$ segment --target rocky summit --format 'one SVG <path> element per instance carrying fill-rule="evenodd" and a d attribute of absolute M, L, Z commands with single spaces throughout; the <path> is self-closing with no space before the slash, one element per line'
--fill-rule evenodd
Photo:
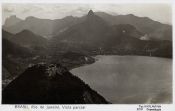
<path fill-rule="evenodd" d="M 29 67 L 19 76 L 6 87 L 4 89 L 2 92 L 2 103 L 5 104 L 104 104 L 108 103 L 106 100 L 95 91 L 93 90 L 86 84 L 80 79 L 72 74 L 65 68 L 58 64 L 50 64 L 40 63 Z"/>

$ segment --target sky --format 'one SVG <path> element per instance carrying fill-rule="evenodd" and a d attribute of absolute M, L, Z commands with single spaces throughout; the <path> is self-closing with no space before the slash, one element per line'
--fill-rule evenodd
<path fill-rule="evenodd" d="M 157 21 L 168 24 L 172 24 L 172 8 L 170 4 L 154 4 L 156 3 L 148 4 L 137 4 L 139 3 L 131 4 L 30 4 L 19 4 L 10 3 L 6 4 L 2 4 L 2 17 L 3 25 L 6 18 L 12 15 L 16 15 L 18 17 L 22 19 L 24 19 L 29 16 L 33 16 L 39 18 L 54 19 L 58 19 L 62 18 L 66 16 L 70 16 L 70 15 L 79 17 L 84 15 L 87 14 L 90 9 L 91 9 L 95 12 L 106 12 L 110 14 L 115 15 L 121 14 L 124 15 L 129 14 L 133 14 L 140 17 L 148 17 L 156 21 Z"/>

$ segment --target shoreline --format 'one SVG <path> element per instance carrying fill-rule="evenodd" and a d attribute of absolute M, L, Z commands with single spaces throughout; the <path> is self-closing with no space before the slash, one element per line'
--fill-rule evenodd
<path fill-rule="evenodd" d="M 115 55 L 111 54 L 107 54 L 109 55 L 95 55 L 91 56 L 94 60 L 94 61 L 90 63 L 80 64 L 72 67 L 68 69 L 69 71 L 73 69 L 77 68 L 88 65 L 95 63 L 95 62 L 99 60 L 95 57 L 100 56 L 121 56 L 122 57 L 127 56 L 131 56 L 136 57 L 134 56 L 148 57 L 159 58 L 173 60 L 173 58 L 164 57 L 154 56 L 138 55 L 117 55 L 113 54 Z"/>

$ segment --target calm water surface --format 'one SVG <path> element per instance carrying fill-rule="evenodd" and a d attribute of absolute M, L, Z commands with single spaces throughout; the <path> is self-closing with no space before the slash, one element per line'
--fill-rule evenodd
<path fill-rule="evenodd" d="M 97 61 L 93 64 L 87 65 L 71 70 L 71 72 L 79 77 L 83 80 L 88 84 L 95 90 L 100 94 L 107 100 L 112 103 L 121 103 L 125 104 L 130 103 L 134 104 L 139 103 L 171 103 L 172 99 L 172 64 L 172 59 L 160 58 L 156 57 L 134 56 L 118 56 L 114 55 L 116 56 L 96 56 Z"/>

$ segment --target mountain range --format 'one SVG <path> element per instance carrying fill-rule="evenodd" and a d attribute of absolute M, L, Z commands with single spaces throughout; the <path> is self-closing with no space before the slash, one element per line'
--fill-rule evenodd
<path fill-rule="evenodd" d="M 150 55 L 152 52 L 152 56 L 156 56 L 171 57 L 172 44 L 170 40 L 154 39 L 142 39 L 145 35 L 144 33 L 139 30 L 134 26 L 129 24 L 125 24 L 111 25 L 102 18 L 96 15 L 93 11 L 89 11 L 89 12 L 82 22 L 74 25 L 70 27 L 66 30 L 58 35 L 53 37 L 50 39 L 51 43 L 50 45 L 52 50 L 55 53 L 58 49 L 61 53 L 61 51 L 69 51 L 73 50 L 78 51 L 86 51 L 91 53 L 92 54 L 91 52 L 96 52 L 97 55 L 99 51 L 100 52 L 104 52 L 100 54 L 106 54 L 108 53 L 113 54 L 115 53 L 120 54 L 124 54 L 145 55 Z M 165 49 L 169 49 L 170 50 L 165 50 Z"/>
<path fill-rule="evenodd" d="M 38 35 L 42 36 L 46 38 L 51 38 L 54 36 L 56 36 L 68 29 L 68 28 L 85 20 L 86 16 L 78 17 L 68 16 L 62 19 L 57 19 L 53 20 L 47 19 L 41 19 L 34 17 L 30 16 L 28 17 L 24 20 L 20 19 L 15 16 L 12 16 L 8 18 L 3 26 L 3 29 L 11 33 L 15 34 L 20 32 L 23 30 L 29 30 L 34 33 Z M 118 15 L 114 16 L 106 13 L 104 12 L 95 12 L 94 14 L 100 17 L 107 23 L 110 25 L 127 24 L 133 25 L 135 27 L 141 32 L 145 35 L 147 35 L 149 39 L 162 40 L 172 40 L 172 26 L 170 25 L 161 23 L 153 20 L 147 17 L 139 17 L 132 14 L 124 15 Z"/>
<path fill-rule="evenodd" d="M 14 43 L 27 48 L 34 52 L 49 55 L 58 54 L 62 52 L 73 51 L 81 52 L 91 54 L 94 52 L 98 55 L 100 51 L 104 54 L 110 53 L 121 54 L 149 55 L 151 52 L 153 57 L 154 56 L 171 57 L 172 53 L 172 42 L 171 44 L 172 36 L 172 31 L 171 26 L 155 21 L 145 17 L 138 17 L 131 14 L 127 15 L 120 15 L 114 16 L 107 14 L 103 12 L 98 12 L 94 13 L 91 9 L 86 16 L 82 16 L 84 17 L 77 18 L 70 16 L 66 17 L 62 19 L 53 20 L 45 19 L 37 19 L 33 17 L 28 17 L 24 20 L 20 20 L 14 16 L 8 18 L 3 27 L 3 37 Z M 47 39 L 39 32 L 41 31 L 45 32 L 49 31 L 53 31 L 51 39 Z M 14 32 L 10 28 L 20 31 L 21 32 Z M 53 25 L 58 28 L 52 29 Z M 14 33 L 8 33 L 12 31 Z M 14 20 L 14 22 L 11 21 Z"/>

